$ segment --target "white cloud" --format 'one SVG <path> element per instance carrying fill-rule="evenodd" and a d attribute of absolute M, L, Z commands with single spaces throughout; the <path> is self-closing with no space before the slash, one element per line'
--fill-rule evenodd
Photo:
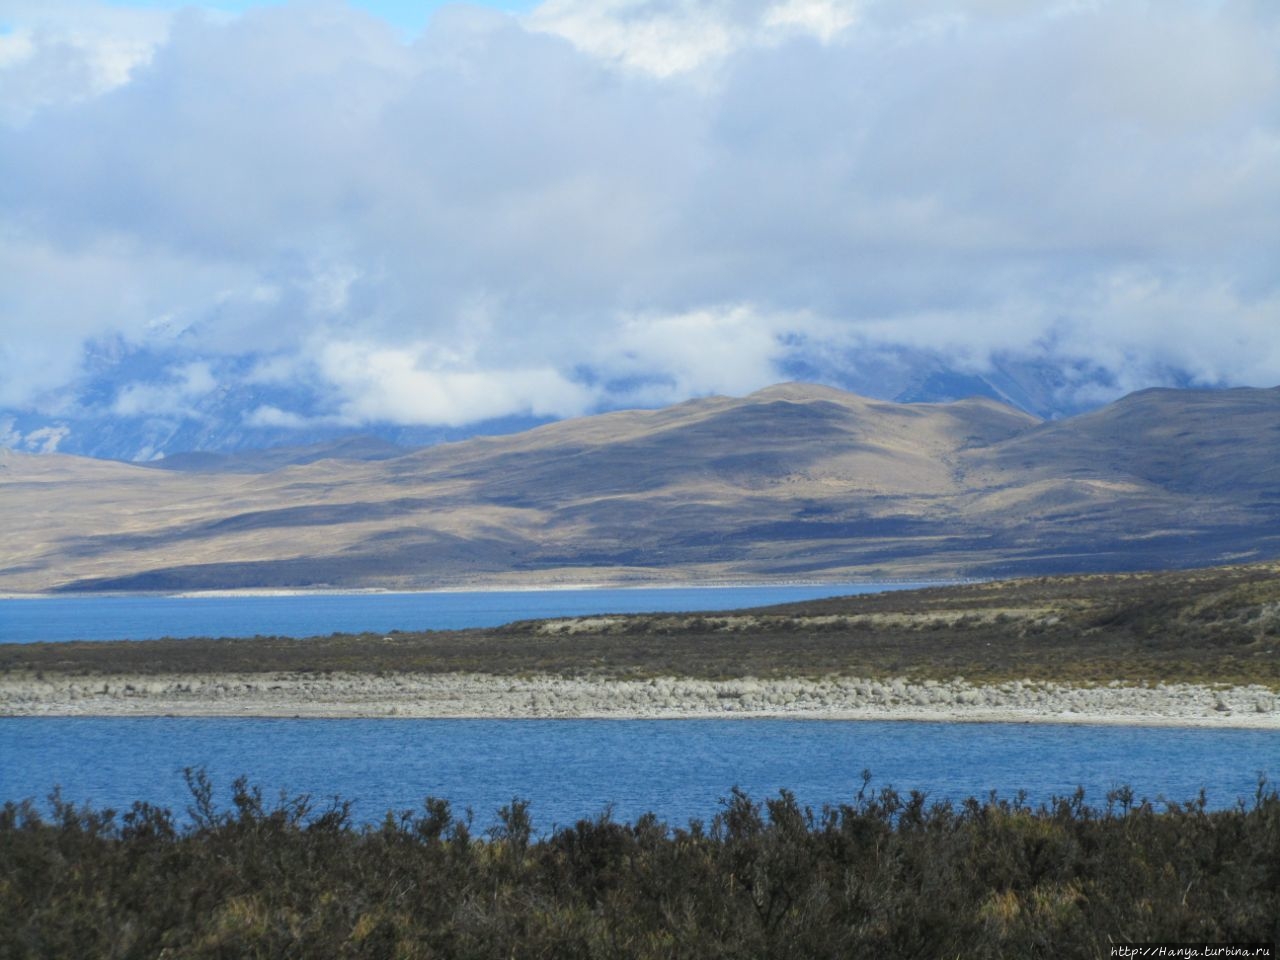
<path fill-rule="evenodd" d="M 564 38 L 589 55 L 665 79 L 714 65 L 746 48 L 771 45 L 789 36 L 810 36 L 829 43 L 857 20 L 860 4 L 854 0 L 675 0 L 654 3 L 648 0 L 546 0 L 527 17 L 530 27 Z"/>
<path fill-rule="evenodd" d="M 23 440 L 23 445 L 27 449 L 37 453 L 51 453 L 56 452 L 60 444 L 70 432 L 68 427 L 64 426 L 38 428 L 26 434 Z"/>
<path fill-rule="evenodd" d="M 121 390 L 112 407 L 112 412 L 120 416 L 158 416 L 177 419 L 199 416 L 192 404 L 217 389 L 218 383 L 208 363 L 196 361 L 172 370 L 165 381 L 157 383 L 132 383 Z"/>
<path fill-rule="evenodd" d="M 762 315 L 746 306 L 728 305 L 669 315 L 628 317 L 594 345 L 594 367 L 601 375 L 622 385 L 618 388 L 619 398 L 642 405 L 667 404 L 701 394 L 743 395 L 777 381 L 780 361 L 787 355 L 782 336 L 808 324 L 804 318 Z"/>
<path fill-rule="evenodd" d="M 281 426 L 326 417 L 457 424 L 516 412 L 560 416 L 608 405 L 747 391 L 800 368 L 839 378 L 841 364 L 891 363 L 897 348 L 930 351 L 969 371 L 1009 354 L 1108 373 L 1116 385 L 1147 385 L 1176 368 L 1205 383 L 1280 383 L 1280 355 L 1271 345 L 1280 312 L 1280 10 L 1270 4 L 896 0 L 551 0 L 522 18 L 461 6 L 443 9 L 411 45 L 386 24 L 336 3 L 283 5 L 221 20 L 110 7 L 85 1 L 40 11 L 32 2 L 0 7 L 12 30 L 0 38 L 0 157 L 0 408 L 53 410 L 80 404 L 87 345 L 155 352 L 170 369 L 200 362 L 226 386 L 280 391 L 250 400 L 248 420 Z M 192 403 L 199 383 L 139 376 L 113 393 L 116 414 Z M 316 401 L 293 410 L 282 391 L 294 384 Z"/>
<path fill-rule="evenodd" d="M 301 429 L 312 424 L 316 421 L 293 412 L 283 410 L 270 404 L 257 407 L 247 413 L 243 420 L 245 426 L 272 428 Z"/>
<path fill-rule="evenodd" d="M 588 408 L 591 398 L 583 388 L 565 379 L 558 371 L 544 367 L 471 369 L 456 365 L 457 358 L 430 344 L 416 344 L 399 348 L 341 341 L 326 344 L 318 361 L 323 375 L 341 391 L 340 417 L 352 424 L 376 421 L 406 424 L 426 423 L 460 425 L 516 413 L 560 417 L 582 414 Z"/>
<path fill-rule="evenodd" d="M 791 29 L 811 34 L 826 42 L 830 42 L 857 21 L 859 4 L 845 0 L 785 0 L 766 9 L 761 23 L 766 29 L 773 28 Z"/>
<path fill-rule="evenodd" d="M 531 24 L 549 33 L 565 38 L 584 52 L 663 77 L 692 70 L 709 60 L 725 56 L 734 46 L 732 27 L 714 15 L 711 5 L 689 3 L 663 17 L 640 17 L 630 21 L 627 14 L 637 9 L 643 12 L 644 4 L 627 0 L 615 0 L 594 4 L 550 1 L 537 9 L 530 17 Z"/>
<path fill-rule="evenodd" d="M 17 24 L 8 33 L 0 33 L 0 123 L 20 124 L 41 110 L 61 107 L 102 95 L 127 83 L 137 69 L 148 63 L 155 49 L 165 40 L 170 15 L 160 11 L 121 8 L 80 0 L 1 0 L 0 21 Z"/>
<path fill-rule="evenodd" d="M 69 427 L 63 426 L 38 428 L 24 433 L 17 427 L 13 418 L 0 419 L 0 446 L 40 454 L 54 453 L 70 432 Z"/>

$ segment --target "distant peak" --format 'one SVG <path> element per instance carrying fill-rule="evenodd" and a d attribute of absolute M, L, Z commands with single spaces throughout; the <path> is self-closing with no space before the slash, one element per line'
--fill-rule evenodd
<path fill-rule="evenodd" d="M 773 385 L 751 393 L 746 399 L 757 401 L 777 401 L 804 402 L 824 400 L 842 403 L 857 402 L 867 402 L 865 398 L 853 393 L 833 387 L 809 382 L 791 381 Z"/>

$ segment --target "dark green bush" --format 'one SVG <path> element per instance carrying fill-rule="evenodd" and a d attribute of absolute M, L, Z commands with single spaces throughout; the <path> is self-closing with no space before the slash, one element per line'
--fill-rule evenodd
<path fill-rule="evenodd" d="M 1275 941 L 1280 934 L 1280 796 L 1261 783 L 1253 803 L 1224 811 L 1208 811 L 1203 798 L 1158 809 L 1122 788 L 1100 808 L 1087 805 L 1081 792 L 1039 806 L 993 797 L 951 805 L 865 785 L 850 803 L 813 811 L 786 791 L 760 804 L 735 788 L 711 823 L 671 827 L 648 814 L 627 825 L 607 811 L 545 835 L 537 834 L 528 804 L 513 799 L 480 841 L 444 800 L 428 797 L 421 811 L 390 812 L 379 824 L 356 825 L 347 802 L 281 797 L 272 804 L 242 779 L 234 785 L 231 807 L 218 809 L 207 777 L 196 771 L 187 777 L 193 798 L 181 825 L 170 811 L 139 802 L 123 813 L 76 807 L 55 793 L 44 808 L 26 801 L 0 807 L 0 958 L 39 957 L 527 957 L 569 958 L 1106 957 L 1112 941 Z"/>

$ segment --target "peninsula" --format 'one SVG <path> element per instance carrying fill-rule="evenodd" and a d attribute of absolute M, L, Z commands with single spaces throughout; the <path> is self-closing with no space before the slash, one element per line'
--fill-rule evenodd
<path fill-rule="evenodd" d="M 135 715 L 352 717 L 771 717 L 1205 725 L 1280 728 L 1280 564 L 1267 563 L 1173 572 L 1041 577 L 828 599 L 739 611 L 604 616 L 516 622 L 497 629 L 313 637 L 14 644 L 0 646 L 0 715 Z"/>

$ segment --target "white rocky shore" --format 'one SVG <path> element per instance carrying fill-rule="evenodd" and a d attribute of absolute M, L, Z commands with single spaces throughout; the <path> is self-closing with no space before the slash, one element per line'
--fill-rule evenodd
<path fill-rule="evenodd" d="M 392 675 L 283 673 L 81 677 L 52 679 L 0 677 L 0 716 L 192 716 L 478 718 L 735 718 L 774 717 L 859 720 L 977 721 L 1280 728 L 1280 703 L 1273 692 L 1262 686 L 1223 688 L 1189 685 L 1071 687 L 1059 684 L 1018 681 L 986 686 L 955 681 L 912 683 L 901 679 L 739 680 L 720 681 L 668 678 L 645 680 L 572 679 L 544 676 L 518 678 L 476 674 L 408 674 Z"/>

